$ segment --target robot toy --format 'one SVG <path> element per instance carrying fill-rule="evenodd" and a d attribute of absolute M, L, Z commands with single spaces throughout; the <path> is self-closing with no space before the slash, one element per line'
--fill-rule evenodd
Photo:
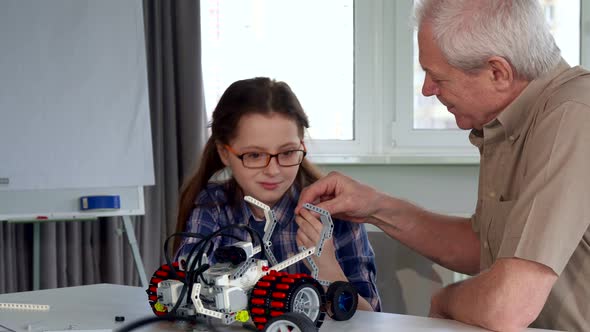
<path fill-rule="evenodd" d="M 300 252 L 278 263 L 271 249 L 271 236 L 277 223 L 274 213 L 268 206 L 247 195 L 245 201 L 263 209 L 266 221 L 262 238 L 257 232 L 245 225 L 230 225 L 206 237 L 191 233 L 174 233 L 166 242 L 174 236 L 186 236 L 199 238 L 188 255 L 173 262 L 165 254 L 167 263 L 161 266 L 152 276 L 147 292 L 150 305 L 157 316 L 173 319 L 177 317 L 194 320 L 217 319 L 226 325 L 238 321 L 243 323 L 251 322 L 258 331 L 317 331 L 322 324 L 326 314 L 335 320 L 349 320 L 357 310 L 358 295 L 354 287 L 348 282 L 338 281 L 332 283 L 318 279 L 319 270 L 311 255 L 320 256 L 325 240 L 331 238 L 334 226 L 330 215 L 327 211 L 307 203 L 304 208 L 319 214 L 322 224 L 320 238 L 316 246 L 309 248 L 300 247 Z M 208 265 L 207 253 L 212 239 L 217 236 L 228 236 L 223 232 L 233 227 L 246 229 L 253 241 L 239 241 L 231 245 L 217 248 L 213 254 L 217 263 Z M 311 275 L 303 273 L 293 274 L 280 271 L 306 258 L 311 270 Z M 254 246 L 253 240 L 258 239 L 259 246 Z M 259 259 L 254 256 L 261 252 L 263 257 Z"/>

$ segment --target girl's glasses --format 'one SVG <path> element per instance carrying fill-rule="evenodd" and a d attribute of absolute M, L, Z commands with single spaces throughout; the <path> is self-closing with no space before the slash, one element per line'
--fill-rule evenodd
<path fill-rule="evenodd" d="M 244 167 L 254 169 L 261 168 L 265 168 L 269 165 L 272 158 L 276 157 L 277 162 L 280 166 L 287 167 L 300 165 L 306 155 L 305 146 L 302 141 L 303 150 L 300 149 L 294 150 L 283 151 L 276 154 L 272 154 L 265 152 L 250 152 L 239 154 L 229 145 L 225 145 L 225 148 L 241 160 Z"/>

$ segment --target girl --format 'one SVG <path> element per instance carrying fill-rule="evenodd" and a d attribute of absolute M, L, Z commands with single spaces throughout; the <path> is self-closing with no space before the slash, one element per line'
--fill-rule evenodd
<path fill-rule="evenodd" d="M 258 231 L 262 237 L 265 223 L 263 211 L 244 201 L 243 196 L 250 195 L 273 209 L 278 222 L 271 239 L 273 253 L 279 262 L 299 252 L 298 247 L 302 245 L 308 247 L 314 246 L 317 242 L 322 223 L 306 210 L 296 217 L 294 212 L 301 189 L 317 180 L 321 175 L 318 169 L 305 159 L 306 149 L 303 139 L 309 121 L 298 100 L 287 84 L 266 78 L 254 78 L 234 82 L 222 95 L 212 115 L 211 135 L 205 146 L 197 172 L 185 185 L 181 194 L 177 224 L 177 232 L 189 232 L 208 235 L 225 226 L 236 223 L 248 225 Z M 359 310 L 380 310 L 380 302 L 375 283 L 375 267 L 374 254 L 362 224 L 334 220 L 333 238 L 325 242 L 321 257 L 313 256 L 319 271 L 318 279 L 333 281 L 342 280 L 351 282 L 359 294 Z M 177 242 L 177 257 L 188 253 L 194 240 L 187 238 Z M 311 273 L 304 262 L 300 261 L 286 269 L 290 273 Z M 231 237 L 216 237 L 212 249 L 238 241 Z M 229 234 L 247 241 L 250 236 L 243 229 L 232 229 Z M 226 170 L 231 173 L 227 180 L 213 180 Z M 209 257 L 210 262 L 214 263 L 214 257 Z"/>

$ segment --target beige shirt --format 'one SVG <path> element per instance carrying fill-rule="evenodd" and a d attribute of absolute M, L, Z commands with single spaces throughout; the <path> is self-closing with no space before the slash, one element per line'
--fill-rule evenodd
<path fill-rule="evenodd" d="M 482 131 L 472 130 L 470 137 L 471 142 L 480 149 L 481 158 L 477 208 L 472 220 L 473 229 L 479 234 L 481 245 L 480 265 L 482 270 L 487 269 L 499 258 L 515 257 L 540 263 L 549 267 L 559 276 L 542 311 L 533 326 L 543 328 L 573 331 L 590 331 L 590 72 L 579 67 L 571 68 L 563 61 L 556 69 L 531 83 L 496 119 L 485 125 Z"/>

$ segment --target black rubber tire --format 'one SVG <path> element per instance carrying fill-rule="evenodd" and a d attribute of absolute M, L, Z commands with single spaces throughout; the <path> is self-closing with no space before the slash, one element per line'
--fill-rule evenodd
<path fill-rule="evenodd" d="M 280 331 L 279 328 L 281 326 L 287 326 L 289 331 L 314 332 L 318 331 L 318 329 L 312 321 L 305 315 L 301 313 L 293 312 L 287 312 L 280 316 L 273 317 L 266 325 L 263 332 L 273 332 Z"/>
<path fill-rule="evenodd" d="M 336 281 L 329 285 L 326 295 L 327 311 L 329 316 L 336 321 L 342 321 L 349 320 L 356 312 L 358 304 L 358 293 L 354 287 L 349 282 L 341 281 Z"/>

